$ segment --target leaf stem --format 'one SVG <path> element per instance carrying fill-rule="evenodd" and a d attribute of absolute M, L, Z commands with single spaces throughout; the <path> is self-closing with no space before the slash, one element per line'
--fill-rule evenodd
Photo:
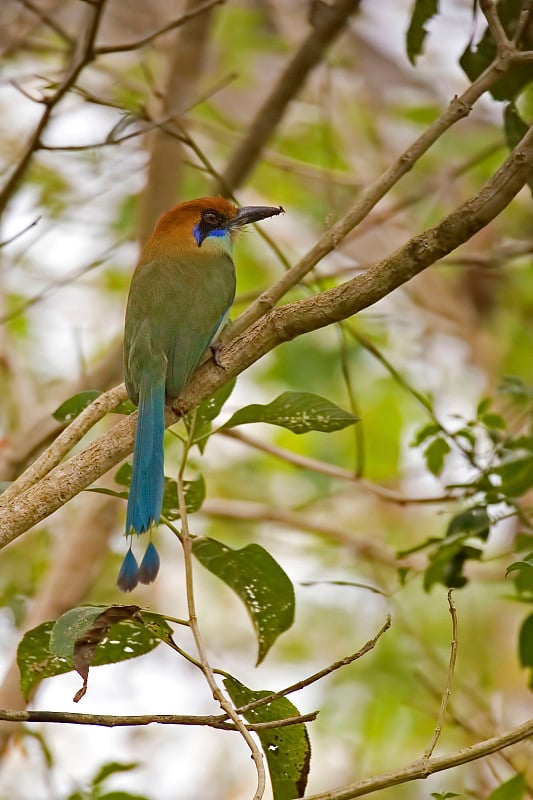
<path fill-rule="evenodd" d="M 184 445 L 182 461 L 177 478 L 177 485 L 181 524 L 181 539 L 184 556 L 185 578 L 189 623 L 199 657 L 199 666 L 215 699 L 234 724 L 250 749 L 257 773 L 257 786 L 252 800 L 259 800 L 263 798 L 266 786 L 266 776 L 262 753 L 234 706 L 221 690 L 216 681 L 214 671 L 209 662 L 199 627 L 196 611 L 193 577 L 192 556 L 192 537 L 189 528 L 184 486 L 184 474 L 195 425 L 193 417 L 190 428 L 189 441 Z"/>

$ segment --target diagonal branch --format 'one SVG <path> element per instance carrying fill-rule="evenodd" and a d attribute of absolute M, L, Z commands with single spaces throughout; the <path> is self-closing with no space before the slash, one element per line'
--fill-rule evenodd
<path fill-rule="evenodd" d="M 202 365 L 167 417 L 167 424 L 172 424 L 191 408 L 278 345 L 303 334 L 345 319 L 375 303 L 468 240 L 504 210 L 533 174 L 533 127 L 496 172 L 478 193 L 432 228 L 416 236 L 389 256 L 349 281 L 315 296 L 274 309 L 229 344 L 218 356 L 224 366 L 219 366 L 211 360 Z M 129 454 L 132 450 L 135 417 L 131 416 L 115 425 L 108 433 L 92 442 L 84 451 L 57 467 L 35 486 L 11 502 L 0 501 L 0 547 L 5 546 L 61 506 Z"/>
<path fill-rule="evenodd" d="M 449 128 L 469 114 L 472 107 L 482 94 L 495 84 L 510 64 L 510 53 L 505 63 L 499 58 L 467 88 L 463 94 L 452 99 L 446 111 L 425 130 L 396 160 L 389 168 L 362 193 L 359 199 L 343 218 L 323 234 L 310 251 L 274 284 L 259 296 L 240 316 L 227 331 L 227 338 L 236 336 L 275 306 L 278 301 L 293 287 L 298 283 L 324 258 L 337 248 L 342 240 L 360 224 L 398 181 L 411 170 L 416 163 Z"/>
<path fill-rule="evenodd" d="M 129 52 L 136 50 L 152 42 L 161 35 L 176 29 L 198 16 L 218 5 L 224 4 L 227 0 L 208 0 L 196 8 L 183 14 L 178 18 L 168 23 L 152 33 L 130 43 L 102 46 L 95 49 L 95 55 L 102 55 Z"/>
<path fill-rule="evenodd" d="M 490 738 L 458 751 L 450 755 L 435 757 L 426 761 L 420 760 L 403 769 L 388 774 L 366 779 L 357 783 L 323 793 L 308 796 L 305 800 L 346 800 L 367 795 L 380 790 L 416 780 L 424 779 L 435 773 L 450 769 L 480 759 L 525 740 L 533 735 L 533 721 L 531 719 L 501 735 Z"/>
<path fill-rule="evenodd" d="M 271 92 L 257 113 L 249 128 L 245 137 L 230 160 L 221 180 L 216 187 L 217 191 L 231 192 L 240 186 L 248 175 L 262 150 L 276 128 L 292 99 L 298 94 L 309 74 L 322 60 L 326 49 L 343 30 L 351 14 L 358 10 L 361 0 L 338 0 L 335 4 L 327 7 L 327 11 L 306 37 L 279 77 Z"/>

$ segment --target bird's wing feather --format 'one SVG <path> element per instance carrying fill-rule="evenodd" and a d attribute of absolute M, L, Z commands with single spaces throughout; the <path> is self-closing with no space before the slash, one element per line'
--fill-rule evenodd
<path fill-rule="evenodd" d="M 125 365 L 126 383 L 130 397 L 137 402 L 141 378 L 155 369 L 159 373 L 150 375 L 152 380 L 160 380 L 161 360 L 153 357 L 164 355 L 166 362 L 166 394 L 170 399 L 178 396 L 215 336 L 233 301 L 235 289 L 235 276 L 233 263 L 229 255 L 223 252 L 206 260 L 201 253 L 186 256 L 162 259 L 140 264 L 133 278 L 128 305 L 125 330 Z"/>

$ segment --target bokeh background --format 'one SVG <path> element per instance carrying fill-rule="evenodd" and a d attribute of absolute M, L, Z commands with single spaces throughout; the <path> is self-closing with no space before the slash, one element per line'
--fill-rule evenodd
<path fill-rule="evenodd" d="M 127 290 L 138 251 L 161 211 L 181 200 L 226 190 L 225 179 L 241 204 L 283 204 L 287 215 L 242 236 L 236 248 L 238 291 L 233 317 L 309 249 L 317 239 L 445 108 L 469 83 L 457 59 L 485 27 L 467 0 L 444 1 L 415 67 L 407 60 L 405 41 L 412 3 L 404 1 L 361 2 L 284 108 L 272 137 L 254 153 L 245 176 L 230 171 L 261 106 L 300 45 L 328 12 L 327 4 L 288 0 L 228 0 L 143 45 L 143 38 L 204 3 L 155 0 L 107 0 L 96 44 L 111 49 L 87 66 L 62 99 L 2 207 L 0 263 L 0 479 L 11 481 L 59 431 L 51 411 L 80 389 L 106 389 L 122 381 L 121 335 Z M 296 585 L 297 620 L 256 670 L 256 643 L 245 611 L 226 586 L 197 565 L 198 615 L 212 661 L 255 689 L 279 689 L 358 649 L 392 613 L 393 628 L 365 658 L 292 697 L 301 712 L 321 710 L 310 727 L 312 756 L 309 791 L 318 792 L 408 765 L 425 751 L 434 729 L 448 670 L 451 624 L 444 586 L 422 587 L 427 553 L 397 554 L 443 533 L 458 504 L 428 501 L 472 477 L 472 466 L 457 452 L 450 453 L 439 476 L 432 475 L 412 437 L 431 418 L 412 390 L 428 395 L 441 422 L 453 428 L 472 418 L 481 397 L 491 396 L 515 433 L 530 421 L 530 410 L 496 394 L 506 374 L 531 383 L 533 276 L 530 194 L 525 189 L 502 215 L 453 254 L 350 322 L 351 332 L 328 328 L 279 347 L 241 375 L 224 411 L 226 416 L 248 402 L 268 402 L 285 390 L 314 392 L 358 413 L 359 425 L 334 434 L 296 434 L 260 425 L 242 430 L 248 441 L 216 436 L 193 464 L 206 478 L 207 500 L 190 525 L 236 548 L 258 541 L 275 557 Z M 247 749 L 235 735 L 196 728 L 129 728 L 112 730 L 64 725 L 34 725 L 23 730 L 1 727 L 0 797 L 9 800 L 89 799 L 92 776 L 107 762 L 137 762 L 136 769 L 109 777 L 105 788 L 157 800 L 239 800 L 253 796 L 254 774 Z M 84 602 L 124 602 L 114 582 L 124 550 L 122 500 L 84 492 L 3 552 L 0 561 L 0 659 L 6 673 L 0 688 L 0 707 L 23 708 L 13 656 L 22 631 Z M 467 565 L 468 584 L 455 594 L 458 618 L 458 657 L 448 718 L 436 752 L 446 753 L 496 734 L 533 716 L 527 672 L 520 667 L 517 637 L 526 612 L 505 575 L 520 525 L 514 517 L 494 525 L 481 561 Z M 447 132 L 289 299 L 298 299 L 361 272 L 462 203 L 492 175 L 508 152 L 502 128 L 502 104 L 483 96 L 467 118 Z M 44 109 L 40 100 L 56 90 L 86 29 L 87 4 L 78 0 L 3 0 L 0 9 L 0 171 L 7 186 Z M 45 681 L 31 702 L 35 708 L 114 714 L 214 713 L 215 707 L 200 673 L 161 646 L 143 659 L 94 669 L 80 709 L 71 702 L 80 680 L 74 673 Z M 533 795 L 532 746 L 526 744 L 416 784 L 378 791 L 376 797 L 416 800 L 441 791 L 482 799 L 519 770 Z M 174 537 L 161 527 L 158 539 L 164 562 L 157 583 L 136 593 L 133 602 L 180 618 L 186 615 L 181 551 Z M 291 464 L 290 453 L 362 475 L 363 480 L 348 480 Z M 179 443 L 168 435 L 167 474 L 178 466 Z M 114 424 L 108 416 L 88 438 Z M 98 485 L 113 487 L 113 470 Z M 275 453 L 261 452 L 257 443 L 271 444 Z"/>

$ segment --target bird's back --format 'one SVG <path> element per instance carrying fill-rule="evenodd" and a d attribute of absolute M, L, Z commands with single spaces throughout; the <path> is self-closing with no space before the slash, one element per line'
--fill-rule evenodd
<path fill-rule="evenodd" d="M 163 371 L 166 376 L 166 396 L 171 399 L 178 396 L 215 336 L 233 301 L 235 290 L 235 270 L 230 254 L 220 250 L 214 254 L 198 249 L 181 254 L 160 256 L 153 260 L 140 260 L 132 279 L 126 314 L 124 356 L 125 376 L 128 393 L 133 402 L 137 403 L 141 379 L 159 380 Z"/>

